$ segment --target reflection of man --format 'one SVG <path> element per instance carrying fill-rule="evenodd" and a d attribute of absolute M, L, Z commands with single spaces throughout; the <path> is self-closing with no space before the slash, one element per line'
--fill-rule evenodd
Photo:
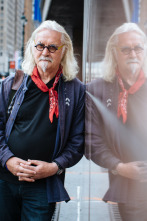
<path fill-rule="evenodd" d="M 27 46 L 23 66 L 25 73 L 21 83 L 21 72 L 18 71 L 15 78 L 11 76 L 5 79 L 2 83 L 0 94 L 0 161 L 1 165 L 0 170 L 0 221 L 13 220 L 21 220 L 50 221 L 55 208 L 55 203 L 61 201 L 68 201 L 69 197 L 63 185 L 65 173 L 65 168 L 71 167 L 79 161 L 83 154 L 84 112 L 84 86 L 76 77 L 78 66 L 73 53 L 73 49 L 71 39 L 62 26 L 54 21 L 45 21 L 34 31 Z"/>
<path fill-rule="evenodd" d="M 87 101 L 86 105 L 87 109 L 86 114 L 86 153 L 96 164 L 109 169 L 110 187 L 104 197 L 104 201 L 109 201 L 118 202 L 118 205 L 122 220 L 129 221 L 147 220 L 147 182 L 147 166 L 145 162 L 147 158 L 147 106 L 146 98 L 147 96 L 147 83 L 146 78 L 147 72 L 146 63 L 146 53 L 147 41 L 145 35 L 135 23 L 126 23 L 119 27 L 118 27 L 110 38 L 107 44 L 106 52 L 103 64 L 103 79 L 96 80 L 87 86 L 87 90 L 91 93 L 87 97 Z M 99 105 L 97 101 L 91 104 L 91 96 L 94 101 L 97 97 L 100 103 Z M 115 122 L 113 115 L 117 116 L 119 120 Z M 110 113 L 114 113 L 113 114 L 112 119 L 111 117 Z M 102 102 L 104 105 L 102 108 Z"/>

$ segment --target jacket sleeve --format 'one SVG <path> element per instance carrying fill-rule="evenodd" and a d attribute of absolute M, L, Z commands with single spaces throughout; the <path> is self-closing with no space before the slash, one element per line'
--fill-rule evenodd
<path fill-rule="evenodd" d="M 55 161 L 59 163 L 63 169 L 70 167 L 74 165 L 79 162 L 79 161 L 82 157 L 84 153 L 84 128 L 85 108 L 85 86 L 82 84 L 81 83 L 80 89 L 76 95 L 78 95 L 74 97 L 78 97 L 78 101 L 73 103 L 75 105 L 73 110 L 74 111 L 66 114 L 72 115 L 71 123 L 68 122 L 70 124 L 69 131 L 65 131 L 65 134 L 68 134 L 66 139 L 67 141 L 64 146 L 62 151 L 55 159 Z M 66 124 L 68 117 L 66 115 Z"/>
<path fill-rule="evenodd" d="M 12 153 L 7 145 L 5 137 L 5 131 L 6 117 L 7 105 L 9 94 L 7 82 L 10 86 L 9 78 L 5 79 L 7 80 L 2 81 L 2 83 L 0 87 L 0 164 L 4 167 L 6 162 L 9 158 L 13 156 L 13 153 Z"/>
<path fill-rule="evenodd" d="M 111 136 L 107 129 L 109 128 L 104 128 L 104 123 L 101 116 L 100 112 L 95 103 L 90 96 L 86 92 L 85 113 L 85 155 L 87 159 L 90 159 L 95 163 L 101 166 L 102 167 L 107 168 L 110 170 L 114 169 L 119 162 L 121 162 L 121 161 L 117 155 L 118 154 L 114 154 L 114 153 L 110 147 L 110 145 L 113 145 L 113 140 L 112 142 L 113 137 L 109 137 Z M 99 95 L 99 100 L 96 95 L 94 99 L 98 99 L 101 106 L 102 104 L 101 99 L 101 95 Z M 89 89 L 89 87 L 88 86 L 88 91 L 94 94 L 93 90 Z M 95 85 L 91 85 L 92 89 Z M 102 90 L 101 86 L 99 89 Z M 98 85 L 95 87 L 98 88 Z M 103 112 L 103 114 L 107 114 L 105 113 Z M 102 92 L 99 93 L 102 94 Z"/>

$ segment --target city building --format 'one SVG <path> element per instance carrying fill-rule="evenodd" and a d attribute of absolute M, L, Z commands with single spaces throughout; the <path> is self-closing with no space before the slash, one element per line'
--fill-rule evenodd
<path fill-rule="evenodd" d="M 42 0 L 34 0 L 34 12 L 33 14 L 34 16 L 33 15 L 34 25 L 36 29 L 40 24 L 42 20 L 40 6 L 40 1 Z"/>
<path fill-rule="evenodd" d="M 24 45 L 25 45 L 27 41 L 28 41 L 31 36 L 32 33 L 34 29 L 34 0 L 25 0 L 24 5 L 24 14 L 25 16 L 27 21 L 25 25 L 25 30 L 24 41 Z"/>
<path fill-rule="evenodd" d="M 13 72 L 17 69 L 21 68 L 21 63 L 22 61 L 25 44 L 28 40 L 31 34 L 34 29 L 33 20 L 33 7 L 34 1 L 32 0 L 0 0 L 0 73 L 3 75 L 11 74 Z"/>
<path fill-rule="evenodd" d="M 9 71 L 9 63 L 11 66 L 11 61 L 14 61 L 14 56 L 15 52 L 20 50 L 22 46 L 22 31 L 21 16 L 24 10 L 24 0 L 10 0 L 12 1 L 6 0 L 0 0 L 0 73 L 8 73 Z M 14 67 L 14 62 L 13 63 L 13 69 Z"/>

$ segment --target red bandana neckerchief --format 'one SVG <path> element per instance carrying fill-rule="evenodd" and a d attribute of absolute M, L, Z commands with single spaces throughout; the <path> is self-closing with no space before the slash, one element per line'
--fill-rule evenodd
<path fill-rule="evenodd" d="M 124 85 L 119 73 L 118 70 L 116 72 L 118 79 L 119 84 L 122 90 L 122 92 L 120 92 L 119 97 L 118 106 L 118 110 L 117 114 L 118 118 L 122 115 L 124 125 L 126 123 L 127 117 L 127 104 L 128 96 L 129 94 L 133 94 L 137 91 L 138 91 L 140 87 L 144 84 L 145 80 L 145 76 L 143 71 L 141 70 L 137 80 L 129 89 L 130 90 L 126 90 L 124 87 Z"/>
<path fill-rule="evenodd" d="M 48 91 L 49 93 L 49 118 L 52 124 L 53 120 L 53 116 L 55 112 L 55 114 L 58 119 L 59 114 L 58 103 L 58 94 L 56 90 L 55 91 L 55 86 L 56 86 L 62 73 L 62 71 L 61 67 L 59 67 L 58 72 L 56 74 L 54 82 L 52 87 L 49 89 L 46 84 L 42 81 L 39 75 L 37 67 L 35 66 L 32 73 L 31 77 L 33 81 L 41 91 L 46 92 Z"/>

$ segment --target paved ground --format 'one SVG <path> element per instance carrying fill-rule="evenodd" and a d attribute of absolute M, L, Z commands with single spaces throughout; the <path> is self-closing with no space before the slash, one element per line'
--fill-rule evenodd
<path fill-rule="evenodd" d="M 68 192 L 71 197 L 71 201 L 67 203 L 63 202 L 60 205 L 59 221 L 99 221 L 110 221 L 109 209 L 109 205 L 105 203 L 101 200 L 108 187 L 108 178 L 107 173 L 106 171 L 102 172 L 101 168 L 96 165 L 92 162 L 89 162 L 84 156 L 81 161 L 75 166 L 67 170 L 65 184 L 66 188 Z"/>

